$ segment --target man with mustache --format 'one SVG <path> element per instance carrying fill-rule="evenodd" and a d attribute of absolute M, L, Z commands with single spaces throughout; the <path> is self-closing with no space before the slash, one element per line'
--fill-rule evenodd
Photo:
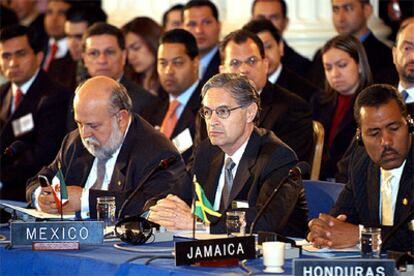
<path fill-rule="evenodd" d="M 316 246 L 337 248 L 353 246 L 359 243 L 360 229 L 358 225 L 380 227 L 382 231 L 382 250 L 414 251 L 413 231 L 409 229 L 409 222 L 414 219 L 413 211 L 414 201 L 414 167 L 413 122 L 409 115 L 400 93 L 393 87 L 388 85 L 373 85 L 363 90 L 357 98 L 354 109 L 354 115 L 358 124 L 357 139 L 361 145 L 354 150 L 350 158 L 349 181 L 339 196 L 335 205 L 329 214 L 322 214 L 317 218 L 310 221 L 308 239 Z"/>
<path fill-rule="evenodd" d="M 38 174 L 46 176 L 51 181 L 60 167 L 68 187 L 69 202 L 63 206 L 63 213 L 81 211 L 81 217 L 87 217 L 96 215 L 89 212 L 98 195 L 110 195 L 115 196 L 118 209 L 144 177 L 164 159 L 174 156 L 177 160 L 169 168 L 157 171 L 143 186 L 140 192 L 133 198 L 129 207 L 124 214 L 133 215 L 140 213 L 145 201 L 169 189 L 174 185 L 182 181 L 181 177 L 186 177 L 184 165 L 179 154 L 167 138 L 154 129 L 140 117 L 132 112 L 132 103 L 125 88 L 121 84 L 110 78 L 102 76 L 91 78 L 78 86 L 73 103 L 74 109 L 74 117 L 78 128 L 67 135 L 56 158 L 48 167 L 44 167 Z M 26 199 L 39 209 L 48 213 L 59 213 L 57 207 L 49 188 L 39 187 L 38 178 L 34 177 L 28 183 L 26 190 Z"/>
<path fill-rule="evenodd" d="M 207 197 L 212 204 L 213 208 L 223 215 L 219 218 L 211 218 L 210 233 L 226 233 L 226 211 L 238 208 L 246 213 L 247 228 L 251 224 L 260 209 L 274 190 L 297 162 L 297 157 L 293 151 L 270 131 L 254 126 L 259 116 L 260 98 L 253 84 L 245 77 L 238 74 L 227 74 L 214 75 L 203 87 L 202 92 L 203 99 L 200 114 L 204 119 L 209 137 L 196 147 L 191 169 L 192 173 L 203 188 Z M 257 223 L 255 230 L 270 231 L 289 236 L 301 237 L 305 235 L 307 216 L 307 207 L 302 184 L 297 181 L 289 181 L 282 184 L 277 195 L 273 199 Z M 174 195 L 169 195 L 150 208 L 149 219 L 169 229 L 192 229 L 193 217 L 190 206 L 192 199 L 193 183 L 187 183 L 174 191 Z"/>

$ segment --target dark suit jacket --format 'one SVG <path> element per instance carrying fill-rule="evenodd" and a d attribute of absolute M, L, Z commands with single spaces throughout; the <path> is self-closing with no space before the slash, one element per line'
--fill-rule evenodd
<path fill-rule="evenodd" d="M 186 105 L 175 127 L 171 136 L 171 139 L 173 139 L 187 128 L 191 131 L 190 132 L 194 144 L 195 130 L 195 121 L 199 111 L 201 104 L 201 97 L 200 93 L 201 89 L 201 84 L 199 83 Z M 154 126 L 161 126 L 163 120 L 168 110 L 169 102 L 169 97 L 160 97 L 151 105 L 144 109 L 141 115 L 145 119 Z M 189 159 L 192 153 L 192 147 L 182 154 L 183 158 L 185 162 Z"/>
<path fill-rule="evenodd" d="M 414 219 L 413 211 L 414 203 L 414 144 L 412 144 L 402 175 L 398 192 L 394 216 L 394 227 L 381 226 L 379 215 L 380 193 L 380 167 L 372 162 L 366 152 L 364 147 L 360 146 L 353 153 L 351 157 L 349 181 L 339 196 L 335 205 L 331 211 L 331 215 L 347 214 L 347 221 L 353 224 L 361 224 L 367 226 L 376 226 L 382 228 L 382 239 L 389 239 L 382 246 L 382 250 L 386 250 L 409 251 L 414 252 L 414 235 L 413 231 L 409 230 L 408 222 Z M 395 226 L 399 230 L 392 234 L 390 232 Z"/>
<path fill-rule="evenodd" d="M 267 82 L 260 95 L 262 107 L 258 126 L 264 128 L 271 130 L 284 142 L 294 150 L 298 156 L 299 160 L 310 162 L 312 157 L 313 143 L 313 133 L 312 118 L 309 106 L 304 100 L 283 88 L 277 85 L 273 85 L 269 82 Z"/>
<path fill-rule="evenodd" d="M 1 198 L 20 200 L 24 200 L 24 196 L 25 184 L 28 178 L 32 176 L 43 166 L 51 162 L 58 150 L 65 133 L 65 123 L 70 92 L 51 80 L 43 70 L 41 70 L 30 87 L 16 111 L 10 115 L 12 95 L 10 82 L 0 86 L 0 152 L 3 153 L 6 147 L 10 146 L 14 141 L 19 140 L 25 143 L 27 147 L 25 151 L 11 164 L 1 163 L 0 177 L 3 187 L 1 191 Z M 15 136 L 13 131 L 12 122 L 28 114 L 32 114 L 34 124 L 34 128 L 30 131 L 17 137 Z"/>
<path fill-rule="evenodd" d="M 301 55 L 288 45 L 286 41 L 284 41 L 284 54 L 281 60 L 282 64 L 283 64 L 291 70 L 293 71 L 304 78 L 306 78 L 308 74 L 309 69 L 311 65 L 311 61 Z"/>
<path fill-rule="evenodd" d="M 219 73 L 219 67 L 221 63 L 220 54 L 218 50 L 211 60 L 205 72 L 204 73 L 200 82 L 201 87 L 213 76 Z"/>
<path fill-rule="evenodd" d="M 49 67 L 47 73 L 51 79 L 59 83 L 74 93 L 77 84 L 76 81 L 76 76 L 77 64 L 72 58 L 68 50 L 68 52 L 63 58 L 55 59 L 51 62 Z"/>
<path fill-rule="evenodd" d="M 266 200 L 297 161 L 295 153 L 288 147 L 269 130 L 255 128 L 249 139 L 247 146 L 238 166 L 230 195 L 230 200 L 245 201 L 249 202 L 249 208 L 242 210 L 246 211 L 247 229 Z M 286 183 L 281 186 L 279 192 L 258 221 L 255 231 L 263 230 L 276 232 L 285 235 L 303 237 L 306 231 L 307 217 L 307 206 L 302 183 Z M 208 199 L 213 204 L 215 199 L 215 195 L 224 161 L 225 153 L 218 147 L 212 145 L 207 138 L 195 151 L 195 157 L 192 169 L 192 174 L 196 175 L 198 181 L 203 188 Z M 212 218 L 211 231 L 217 233 L 222 233 L 226 231 L 225 218 L 225 208 L 222 208 L 222 218 Z M 188 185 L 184 189 L 180 189 L 179 196 L 191 204 L 192 193 Z"/>
<path fill-rule="evenodd" d="M 140 114 L 143 110 L 146 107 L 155 101 L 156 97 L 151 94 L 140 86 L 133 82 L 129 80 L 124 76 L 122 76 L 121 80 L 120 78 L 120 83 L 125 86 L 132 100 L 133 106 L 133 111 L 138 114 Z"/>
<path fill-rule="evenodd" d="M 392 53 L 391 49 L 376 38 L 372 31 L 363 43 L 373 77 L 375 83 L 384 83 L 393 84 L 398 82 L 398 75 L 394 66 L 392 58 Z M 325 77 L 324 73 L 321 50 L 320 48 L 315 55 L 312 64 L 311 68 L 309 72 L 308 79 L 313 83 L 319 87 L 323 89 L 325 81 Z"/>
<path fill-rule="evenodd" d="M 302 98 L 311 106 L 314 102 L 314 98 L 318 98 L 321 92 L 321 90 L 306 79 L 296 73 L 288 68 L 284 66 L 275 84 L 277 84 Z"/>
<path fill-rule="evenodd" d="M 132 121 L 122 146 L 115 165 L 108 191 L 116 196 L 117 212 L 121 206 L 123 202 L 132 192 L 148 173 L 164 159 L 175 156 L 178 160 L 167 169 L 160 170 L 151 177 L 132 200 L 130 206 L 125 210 L 124 214 L 134 215 L 139 214 L 146 200 L 159 194 L 164 193 L 187 177 L 181 157 L 169 140 L 163 136 L 138 115 L 134 114 L 132 117 Z M 78 130 L 74 130 L 65 137 L 60 150 L 53 163 L 43 169 L 38 173 L 46 176 L 51 180 L 58 170 L 58 162 L 61 162 L 62 170 L 67 185 L 75 185 L 84 187 L 93 164 L 94 158 L 85 148 L 82 143 Z M 29 202 L 32 200 L 32 193 L 39 185 L 36 176 L 27 182 L 26 197 Z M 90 204 L 96 200 L 96 196 L 106 193 L 102 191 L 90 190 Z"/>

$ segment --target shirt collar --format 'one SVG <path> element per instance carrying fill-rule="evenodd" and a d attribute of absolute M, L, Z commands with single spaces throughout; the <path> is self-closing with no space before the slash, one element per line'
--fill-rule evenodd
<path fill-rule="evenodd" d="M 362 35 L 359 39 L 361 43 L 364 43 L 365 41 L 371 33 L 371 32 L 369 29 L 368 32 Z"/>
<path fill-rule="evenodd" d="M 281 63 L 280 63 L 276 70 L 268 77 L 268 80 L 273 84 L 275 84 L 280 76 L 282 70 L 282 66 L 283 67 Z"/>
<path fill-rule="evenodd" d="M 199 68 L 200 68 L 199 76 L 203 76 L 207 68 L 214 56 L 218 50 L 218 46 L 216 46 L 213 48 L 206 54 L 200 59 L 200 64 Z"/>
<path fill-rule="evenodd" d="M 225 160 L 229 157 L 231 158 L 234 163 L 235 163 L 237 167 L 243 155 L 246 148 L 247 144 L 249 140 L 248 138 L 239 148 L 239 149 L 236 150 L 232 156 L 225 154 L 224 160 Z"/>
<path fill-rule="evenodd" d="M 22 90 L 23 95 L 26 95 L 27 92 L 31 86 L 38 74 L 40 69 L 38 68 L 34 75 L 33 75 L 31 79 L 30 79 L 22 85 L 20 87 L 18 86 L 14 83 L 12 83 L 12 90 L 13 92 L 19 88 L 20 88 L 21 92 Z"/>
<path fill-rule="evenodd" d="M 174 100 L 178 100 L 176 101 L 180 102 L 180 105 L 185 106 L 191 97 L 196 88 L 199 83 L 199 80 L 198 80 L 189 87 L 182 93 L 177 97 L 175 97 L 170 94 L 169 95 L 169 101 L 171 102 Z"/>
<path fill-rule="evenodd" d="M 48 43 L 49 47 L 49 49 L 52 44 L 56 42 L 58 47 L 58 51 L 56 52 L 55 59 L 59 59 L 64 57 L 67 53 L 68 52 L 68 48 L 67 37 L 65 37 L 59 40 L 55 40 L 54 38 L 50 38 Z"/>
<path fill-rule="evenodd" d="M 399 180 L 401 177 L 406 161 L 405 159 L 404 161 L 400 167 L 390 170 L 386 170 L 382 168 L 380 169 L 381 173 L 381 179 L 382 181 L 386 180 L 385 177 L 386 174 L 391 175 L 395 177 L 395 178 Z"/>
<path fill-rule="evenodd" d="M 408 98 L 406 99 L 406 103 L 410 103 L 414 102 L 414 86 L 410 88 L 405 88 L 401 85 L 401 81 L 398 85 L 398 91 L 401 92 L 404 90 L 408 93 Z"/>

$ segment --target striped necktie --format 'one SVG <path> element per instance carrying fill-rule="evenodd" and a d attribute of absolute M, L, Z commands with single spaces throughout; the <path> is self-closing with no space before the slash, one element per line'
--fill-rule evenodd
<path fill-rule="evenodd" d="M 235 164 L 230 157 L 228 157 L 225 162 L 225 180 L 222 192 L 222 208 L 225 209 L 228 207 L 231 189 L 232 189 L 233 181 L 233 173 L 232 171 L 235 166 Z"/>

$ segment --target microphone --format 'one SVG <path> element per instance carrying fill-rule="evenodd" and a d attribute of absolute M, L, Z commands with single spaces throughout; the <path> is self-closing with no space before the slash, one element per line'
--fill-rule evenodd
<path fill-rule="evenodd" d="M 130 195 L 124 202 L 121 207 L 118 214 L 118 219 L 121 218 L 124 210 L 128 205 L 132 199 L 147 181 L 153 174 L 159 170 L 167 169 L 169 167 L 177 160 L 177 156 L 171 156 L 171 157 L 164 159 L 161 160 L 158 165 L 151 169 L 147 175 L 143 178 L 142 179 L 131 194 Z"/>
<path fill-rule="evenodd" d="M 11 163 L 13 160 L 26 150 L 27 146 L 28 145 L 24 142 L 19 140 L 15 140 L 10 146 L 5 149 L 3 153 L 0 157 L 0 161 L 2 165 Z"/>
<path fill-rule="evenodd" d="M 276 195 L 277 194 L 284 183 L 290 180 L 297 181 L 301 180 L 301 175 L 307 174 L 310 170 L 310 166 L 307 162 L 301 161 L 294 167 L 290 169 L 288 175 L 284 177 L 274 189 L 271 195 L 270 195 L 265 203 L 259 211 L 255 218 L 254 219 L 250 227 L 250 231 L 249 234 L 252 235 L 254 227 L 256 226 L 258 220 L 263 214 L 266 209 L 272 200 Z"/>

